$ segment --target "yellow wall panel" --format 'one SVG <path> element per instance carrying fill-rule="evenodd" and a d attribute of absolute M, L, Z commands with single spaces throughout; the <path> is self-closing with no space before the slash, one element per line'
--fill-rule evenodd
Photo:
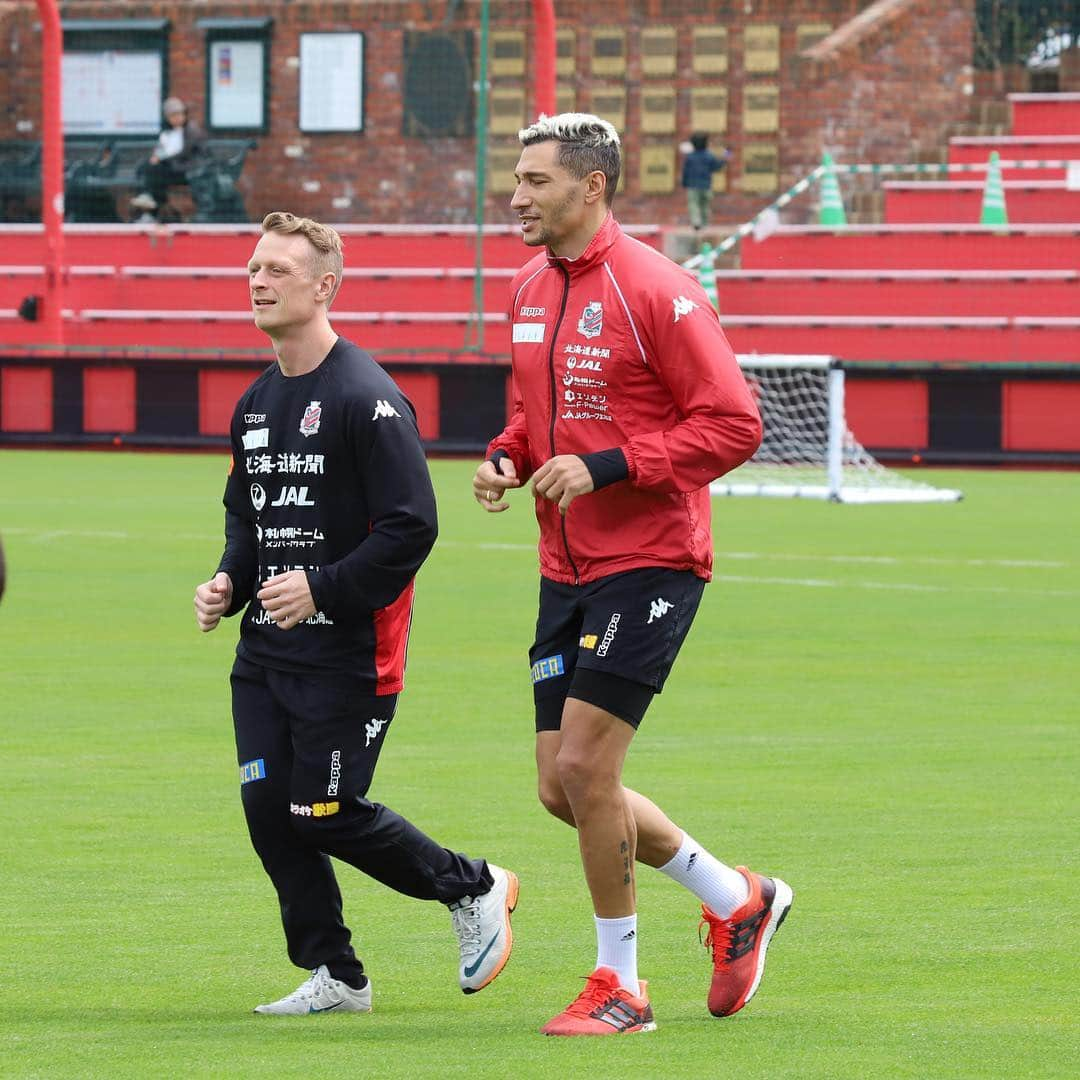
<path fill-rule="evenodd" d="M 747 24 L 743 30 L 744 46 L 744 67 L 747 72 L 753 74 L 778 72 L 780 68 L 780 37 L 779 26 L 772 24 Z"/>
<path fill-rule="evenodd" d="M 642 73 L 647 76 L 667 76 L 674 75 L 676 71 L 677 49 L 677 32 L 675 26 L 654 26 L 641 30 L 641 53 Z"/>
<path fill-rule="evenodd" d="M 693 29 L 693 53 L 692 66 L 695 74 L 725 74 L 728 69 L 728 42 L 727 29 L 723 27 L 699 27 Z"/>

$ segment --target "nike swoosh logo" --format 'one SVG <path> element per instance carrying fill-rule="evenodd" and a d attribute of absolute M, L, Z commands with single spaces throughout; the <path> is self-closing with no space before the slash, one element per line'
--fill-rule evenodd
<path fill-rule="evenodd" d="M 472 977 L 480 967 L 487 955 L 498 940 L 501 934 L 501 929 L 492 939 L 477 959 L 472 965 L 465 967 L 464 973 L 467 978 Z"/>
<path fill-rule="evenodd" d="M 344 1000 L 343 1000 L 323 1008 L 316 1008 L 312 1006 L 309 1006 L 309 1014 L 319 1013 L 327 1011 L 331 1011 L 339 1007 L 344 1004 Z"/>

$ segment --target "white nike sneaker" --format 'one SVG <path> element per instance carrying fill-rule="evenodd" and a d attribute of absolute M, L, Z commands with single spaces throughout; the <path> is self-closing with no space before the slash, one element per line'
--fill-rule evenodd
<path fill-rule="evenodd" d="M 450 905 L 453 927 L 460 944 L 459 984 L 465 994 L 476 993 L 493 981 L 507 963 L 512 949 L 513 939 L 510 917 L 517 904 L 520 884 L 516 875 L 497 866 L 488 864 L 495 883 L 489 892 L 475 898 L 466 896 Z"/>
<path fill-rule="evenodd" d="M 370 1012 L 372 1008 L 372 989 L 370 978 L 362 989 L 356 990 L 332 977 L 326 965 L 322 965 L 313 971 L 311 977 L 292 993 L 275 1002 L 256 1006 L 254 1011 L 258 1013 L 284 1015 L 304 1015 L 334 1011 L 341 1012 Z"/>

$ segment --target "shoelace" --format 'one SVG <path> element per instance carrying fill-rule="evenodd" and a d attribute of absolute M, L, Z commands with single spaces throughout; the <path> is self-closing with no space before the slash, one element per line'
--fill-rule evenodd
<path fill-rule="evenodd" d="M 474 955 L 480 951 L 481 946 L 480 905 L 478 900 L 474 900 L 452 909 L 452 924 L 459 940 L 461 952 L 466 957 Z"/>
<path fill-rule="evenodd" d="M 699 941 L 702 926 L 709 924 L 709 930 L 704 940 L 704 944 L 712 949 L 714 964 L 725 962 L 733 963 L 752 949 L 758 930 L 767 913 L 767 909 L 763 908 L 751 916 L 737 923 L 730 920 L 721 920 L 714 922 L 703 917 L 699 924 Z"/>
<path fill-rule="evenodd" d="M 699 939 L 705 947 L 711 949 L 714 963 L 718 964 L 727 959 L 731 959 L 732 943 L 732 925 L 730 920 L 721 920 L 713 921 L 703 917 L 699 923 L 698 931 Z M 702 928 L 708 926 L 708 931 L 703 940 L 701 934 Z"/>
<path fill-rule="evenodd" d="M 590 974 L 586 981 L 586 986 L 574 1001 L 568 1007 L 565 1011 L 570 1015 L 589 1017 L 598 1009 L 607 1003 L 614 995 L 610 985 Z"/>
<path fill-rule="evenodd" d="M 296 1001 L 304 1002 L 313 1000 L 325 981 L 318 969 L 314 969 L 310 978 L 294 991 L 283 999 L 281 1003 Z"/>

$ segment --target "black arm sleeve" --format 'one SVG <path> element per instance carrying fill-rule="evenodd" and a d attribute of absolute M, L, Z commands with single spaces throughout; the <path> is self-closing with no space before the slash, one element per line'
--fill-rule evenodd
<path fill-rule="evenodd" d="M 623 451 L 617 447 L 602 451 L 598 451 L 581 455 L 581 459 L 588 469 L 594 484 L 594 490 L 598 490 L 611 484 L 628 479 L 629 473 L 629 467 Z"/>
<path fill-rule="evenodd" d="M 353 404 L 348 419 L 348 432 L 367 497 L 370 521 L 369 532 L 362 542 L 342 559 L 307 574 L 315 606 L 332 618 L 352 612 L 374 611 L 390 605 L 410 583 L 433 546 L 437 535 L 437 518 L 434 494 L 413 411 L 402 394 L 389 399 L 398 415 L 372 418 L 370 404 Z"/>

